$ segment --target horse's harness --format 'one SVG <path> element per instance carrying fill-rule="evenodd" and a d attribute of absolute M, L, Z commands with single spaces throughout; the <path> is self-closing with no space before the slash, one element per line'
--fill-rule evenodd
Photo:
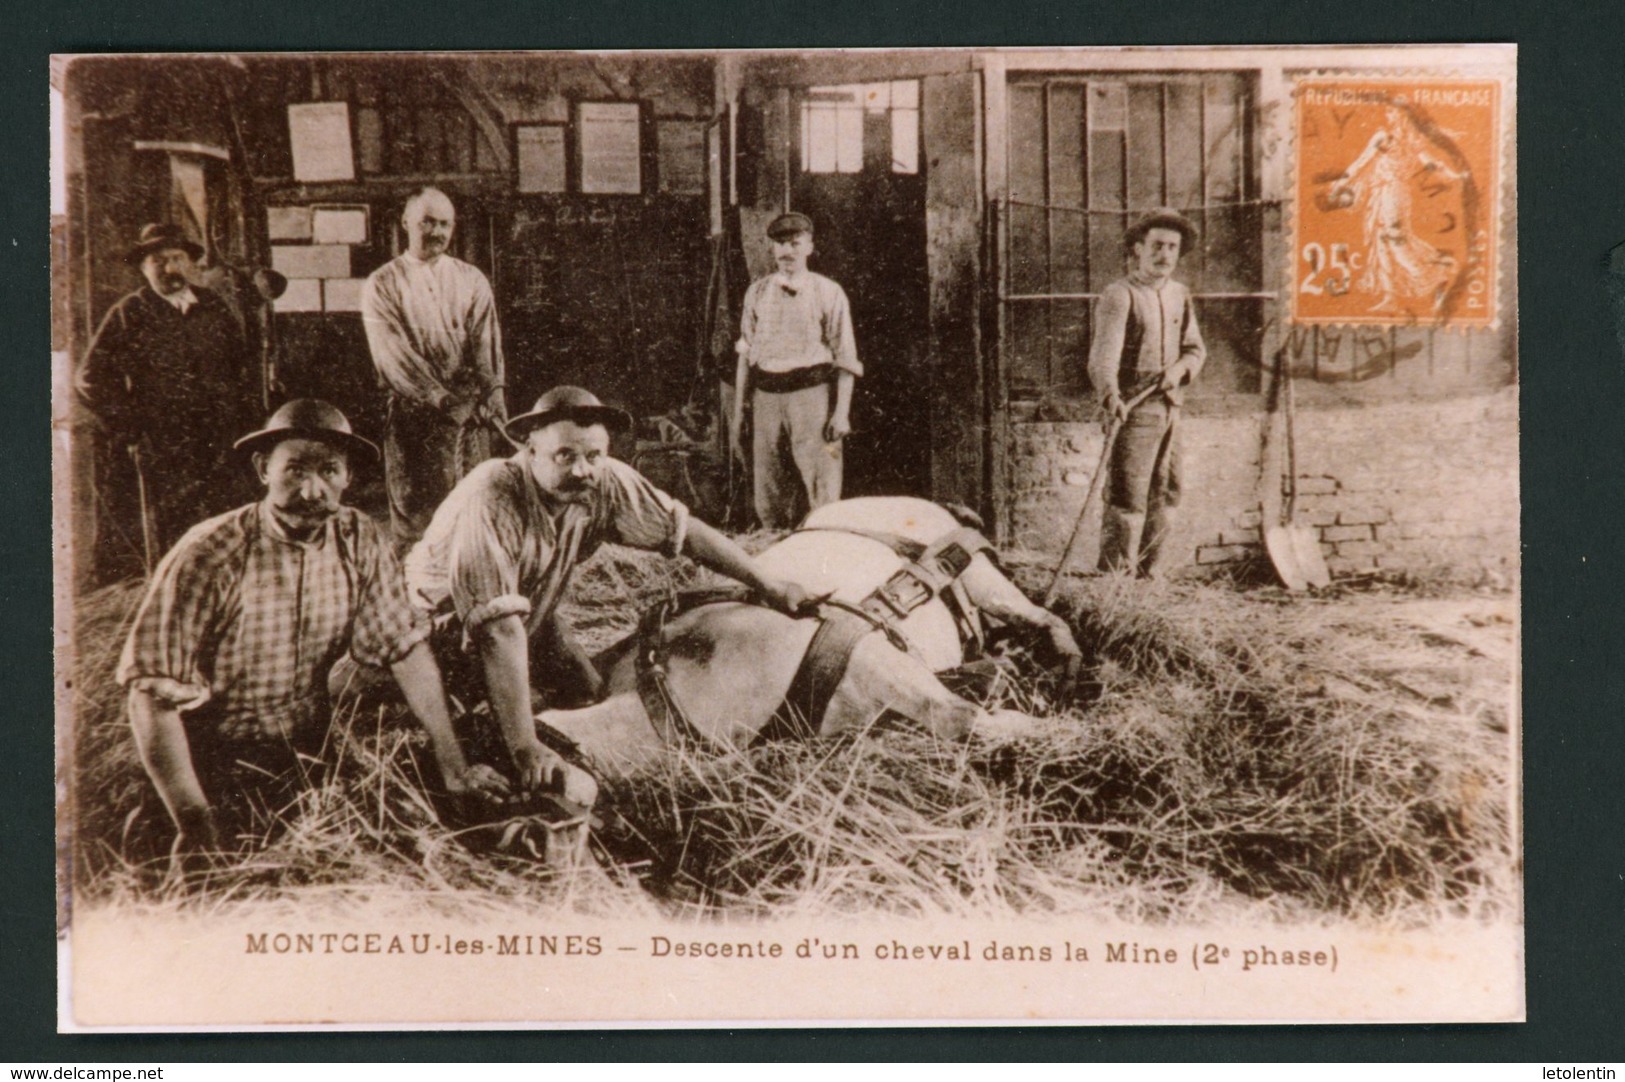
<path fill-rule="evenodd" d="M 997 558 L 991 544 L 980 532 L 967 526 L 954 529 L 928 545 L 896 534 L 845 527 L 806 527 L 862 536 L 889 546 L 904 562 L 887 580 L 856 605 L 825 599 L 819 603 L 819 623 L 783 701 L 752 743 L 813 737 L 861 639 L 878 632 L 902 653 L 913 652 L 897 626 L 914 611 L 940 597 L 954 618 L 961 640 L 979 652 L 985 638 L 980 619 L 960 580 L 978 552 Z M 641 621 L 634 648 L 637 692 L 655 731 L 666 743 L 683 743 L 711 751 L 718 750 L 694 725 L 670 687 L 665 626 L 678 617 L 708 604 L 749 602 L 751 594 L 740 586 L 675 594 L 654 605 Z"/>

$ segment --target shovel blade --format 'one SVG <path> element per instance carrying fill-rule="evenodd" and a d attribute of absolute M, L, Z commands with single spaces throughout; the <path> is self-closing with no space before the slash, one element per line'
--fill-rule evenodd
<path fill-rule="evenodd" d="M 1264 534 L 1266 547 L 1272 563 L 1284 586 L 1291 591 L 1301 591 L 1310 587 L 1322 588 L 1330 584 L 1330 574 L 1324 560 L 1317 534 L 1313 527 L 1304 525 L 1281 525 L 1266 528 Z"/>
<path fill-rule="evenodd" d="M 1293 530 L 1285 526 L 1266 526 L 1264 533 L 1265 546 L 1272 564 L 1283 585 L 1290 591 L 1302 591 L 1308 587 L 1308 579 L 1299 564 L 1296 546 L 1293 539 Z"/>
<path fill-rule="evenodd" d="M 1329 585 L 1331 580 L 1316 531 L 1312 526 L 1294 525 L 1286 528 L 1291 538 L 1299 569 L 1310 587 L 1323 588 Z"/>

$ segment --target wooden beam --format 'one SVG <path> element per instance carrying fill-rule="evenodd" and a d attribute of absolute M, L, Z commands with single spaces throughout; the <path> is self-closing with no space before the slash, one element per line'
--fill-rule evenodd
<path fill-rule="evenodd" d="M 981 243 L 982 239 L 980 133 L 981 126 L 980 75 L 974 71 L 928 77 L 922 81 L 921 113 L 926 175 L 926 241 L 929 284 L 928 311 L 930 334 L 931 495 L 936 499 L 961 501 L 985 513 L 990 510 L 986 480 L 986 392 L 980 342 Z"/>
<path fill-rule="evenodd" d="M 966 73 L 976 69 L 976 53 L 972 50 L 837 50 L 747 55 L 743 63 L 742 77 L 745 83 L 759 86 L 794 87 L 887 81 Z"/>

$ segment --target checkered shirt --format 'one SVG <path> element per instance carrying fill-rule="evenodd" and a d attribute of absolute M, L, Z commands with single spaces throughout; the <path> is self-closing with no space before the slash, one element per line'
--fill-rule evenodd
<path fill-rule="evenodd" d="M 184 711 L 211 705 L 206 715 L 226 740 L 250 743 L 279 741 L 326 723 L 326 674 L 347 649 L 360 663 L 384 667 L 400 659 L 430 632 L 427 623 L 409 602 L 398 563 L 373 522 L 354 508 L 343 508 L 312 542 L 290 540 L 262 501 L 210 519 L 192 528 L 161 562 L 138 611 L 116 673 L 120 685 L 144 688 Z"/>
<path fill-rule="evenodd" d="M 552 509 L 544 501 L 532 469 L 528 448 L 509 458 L 484 462 L 463 479 L 438 509 L 424 536 L 405 559 L 405 573 L 414 601 L 436 614 L 454 610 L 466 631 L 503 616 L 524 616 L 528 632 L 534 633 L 553 612 L 575 567 L 606 541 L 675 554 L 682 551 L 689 514 L 685 506 L 657 488 L 631 466 L 606 457 L 587 503 Z"/>

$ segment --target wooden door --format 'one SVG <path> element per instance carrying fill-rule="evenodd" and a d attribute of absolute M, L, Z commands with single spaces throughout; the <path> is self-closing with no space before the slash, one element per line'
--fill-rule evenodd
<path fill-rule="evenodd" d="M 802 89 L 791 94 L 790 206 L 814 219 L 816 252 L 810 266 L 841 284 L 849 296 L 859 355 L 867 372 L 858 382 L 853 409 L 854 434 L 847 443 L 845 494 L 854 496 L 872 494 L 925 494 L 930 488 L 930 419 L 926 396 L 928 344 L 925 196 L 927 180 L 920 148 L 920 81 L 907 81 Z"/>

